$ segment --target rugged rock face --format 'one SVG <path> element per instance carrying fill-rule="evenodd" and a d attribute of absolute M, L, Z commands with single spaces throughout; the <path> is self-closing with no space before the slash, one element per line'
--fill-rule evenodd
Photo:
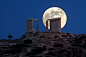
<path fill-rule="evenodd" d="M 29 57 L 27 56 L 32 57 L 86 57 L 86 34 L 77 35 L 70 33 L 44 33 L 46 34 L 42 33 L 40 34 L 37 35 L 39 36 L 29 37 L 25 37 L 25 36 L 17 40 L 21 43 L 22 42 L 24 43 L 15 45 L 6 47 L 3 46 L 3 48 L 1 44 L 0 47 L 1 45 L 0 50 L 1 51 L 3 52 L 0 52 L 0 57 Z M 2 41 L 1 39 L 1 42 L 5 41 L 4 42 L 8 40 L 4 40 Z M 12 43 L 12 40 L 11 41 Z"/>

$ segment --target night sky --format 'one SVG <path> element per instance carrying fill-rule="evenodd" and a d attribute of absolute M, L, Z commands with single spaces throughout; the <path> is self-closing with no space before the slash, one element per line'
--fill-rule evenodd
<path fill-rule="evenodd" d="M 42 17 L 45 10 L 51 7 L 58 7 L 64 10 L 67 15 L 67 22 L 64 28 L 62 28 L 62 32 L 67 33 L 72 32 L 74 34 L 82 34 L 86 33 L 86 0 L 70 0 L 72 1 L 68 0 L 0 0 L 0 39 L 7 39 L 8 37 L 8 35 L 12 35 L 13 37 L 13 39 L 17 39 L 21 37 L 26 33 L 26 20 L 29 18 L 38 19 L 39 21 L 39 31 L 46 31 L 46 27 L 44 25 L 42 21 Z M 36 31 L 36 27 L 35 25 L 35 29 Z M 36 22 L 35 23 L 36 25 Z"/>

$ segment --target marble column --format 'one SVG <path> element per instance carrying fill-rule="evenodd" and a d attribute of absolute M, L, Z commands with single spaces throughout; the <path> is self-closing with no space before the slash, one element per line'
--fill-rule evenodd
<path fill-rule="evenodd" d="M 38 20 L 37 21 L 37 31 L 38 33 L 39 29 L 38 26 L 39 28 Z"/>
<path fill-rule="evenodd" d="M 32 30 L 34 27 L 34 19 L 32 19 Z"/>
<path fill-rule="evenodd" d="M 48 19 L 46 22 L 46 32 L 48 32 Z"/>

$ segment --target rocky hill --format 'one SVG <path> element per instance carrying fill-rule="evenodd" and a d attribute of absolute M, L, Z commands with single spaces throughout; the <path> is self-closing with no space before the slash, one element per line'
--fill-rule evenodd
<path fill-rule="evenodd" d="M 5 47 L 1 45 L 0 49 L 1 53 L 0 51 L 0 57 L 86 57 L 86 34 L 82 34 L 78 35 L 70 33 L 46 33 L 42 32 L 44 33 L 38 33 L 40 34 L 30 37 L 32 36 L 28 37 L 27 38 L 24 34 L 20 39 L 16 40 L 18 41 L 16 45 L 9 45 L 6 47 Z M 12 43 L 12 41 L 16 42 L 13 40 L 11 40 Z M 4 41 L 6 41 L 5 39 Z"/>

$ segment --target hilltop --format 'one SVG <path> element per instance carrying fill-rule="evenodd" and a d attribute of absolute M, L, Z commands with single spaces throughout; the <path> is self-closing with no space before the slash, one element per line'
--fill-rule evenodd
<path fill-rule="evenodd" d="M 3 51 L 1 52 L 0 53 L 0 57 L 29 57 L 27 56 L 32 57 L 68 57 L 66 56 L 71 57 L 75 56 L 78 57 L 85 57 L 86 55 L 85 56 L 86 52 L 86 34 L 76 35 L 77 34 L 67 33 L 57 33 L 43 32 L 38 32 L 40 33 L 35 33 L 34 36 L 28 36 L 30 37 L 24 36 L 28 34 L 27 33 L 24 35 L 22 35 L 22 37 L 16 40 L 9 40 L 11 41 L 3 40 L 3 41 L 1 40 L 0 42 L 9 42 L 7 43 L 9 44 L 5 45 L 0 44 L 0 51 Z M 11 43 L 15 43 L 17 44 L 9 45 L 10 43 L 13 44 Z"/>

